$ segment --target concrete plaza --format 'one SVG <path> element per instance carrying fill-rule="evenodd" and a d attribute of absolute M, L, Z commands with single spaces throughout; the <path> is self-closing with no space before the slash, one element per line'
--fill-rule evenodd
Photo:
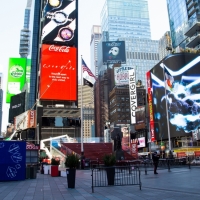
<path fill-rule="evenodd" d="M 77 170 L 76 179 L 76 185 L 75 189 L 67 189 L 67 177 L 52 177 L 49 175 L 37 174 L 37 179 L 28 179 L 24 181 L 4 182 L 0 182 L 0 200 L 65 200 L 63 199 L 72 200 L 121 200 L 130 200 L 128 199 L 137 200 L 184 200 L 200 200 L 200 167 L 193 167 L 189 170 L 186 166 L 181 168 L 177 168 L 171 169 L 171 173 L 166 169 L 162 170 L 158 170 L 159 175 L 154 175 L 152 171 L 148 171 L 148 175 L 145 175 L 144 171 L 141 171 L 142 190 L 139 190 L 139 186 L 120 186 L 100 187 L 94 188 L 94 193 L 92 193 L 91 184 L 91 170 Z"/>

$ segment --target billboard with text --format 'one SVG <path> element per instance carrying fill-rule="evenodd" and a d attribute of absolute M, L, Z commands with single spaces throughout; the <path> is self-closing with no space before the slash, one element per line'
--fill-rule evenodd
<path fill-rule="evenodd" d="M 77 101 L 77 50 L 75 47 L 71 47 L 54 45 L 50 45 L 44 44 L 42 47 L 41 59 L 40 76 L 40 80 L 39 89 L 40 93 L 39 95 L 39 99 L 46 100 L 58 100 Z"/>

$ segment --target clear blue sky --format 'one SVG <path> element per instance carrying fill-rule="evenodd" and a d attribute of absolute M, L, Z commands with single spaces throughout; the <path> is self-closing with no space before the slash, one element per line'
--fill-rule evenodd
<path fill-rule="evenodd" d="M 9 57 L 19 57 L 19 47 L 20 31 L 23 27 L 24 13 L 26 6 L 27 0 L 12 0 L 12 7 L 5 0 L 3 3 L 3 8 L 0 13 L 0 24 L 1 30 L 0 34 L 1 38 L 0 51 L 0 72 L 3 72 L 4 76 L 3 90 L 4 90 L 3 112 L 2 131 L 6 130 L 7 123 L 8 119 L 8 114 L 9 104 L 5 104 L 5 95 L 7 76 L 7 71 L 8 61 Z M 90 37 L 92 25 L 100 25 L 100 13 L 103 6 L 105 0 L 79 0 L 79 59 L 81 54 L 89 67 L 90 61 Z M 167 11 L 166 4 L 166 0 L 149 0 L 149 9 L 151 30 L 152 40 L 158 40 L 163 36 L 165 32 L 169 30 Z M 79 69 L 80 67 L 80 58 L 79 60 Z"/>

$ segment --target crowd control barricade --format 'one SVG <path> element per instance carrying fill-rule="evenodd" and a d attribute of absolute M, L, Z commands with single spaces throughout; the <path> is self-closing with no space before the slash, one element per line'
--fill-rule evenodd
<path fill-rule="evenodd" d="M 94 187 L 98 187 L 117 186 L 138 185 L 140 190 L 141 190 L 141 184 L 140 171 L 138 166 L 117 166 L 109 167 L 101 166 L 97 167 L 97 166 L 94 168 L 92 168 L 92 193 L 94 193 Z"/>

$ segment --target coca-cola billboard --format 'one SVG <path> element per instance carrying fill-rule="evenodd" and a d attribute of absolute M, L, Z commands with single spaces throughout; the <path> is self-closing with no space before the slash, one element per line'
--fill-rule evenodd
<path fill-rule="evenodd" d="M 55 45 L 51 45 L 43 44 L 42 46 L 41 57 L 40 74 L 39 95 L 39 99 L 46 100 L 68 100 L 77 101 L 77 49 L 74 47 L 61 46 Z"/>
<path fill-rule="evenodd" d="M 41 37 L 43 43 L 60 44 L 77 47 L 77 15 L 77 1 L 75 0 L 64 0 L 60 1 L 60 0 L 53 3 L 50 1 L 46 1 L 42 13 L 43 20 L 44 18 Z"/>

